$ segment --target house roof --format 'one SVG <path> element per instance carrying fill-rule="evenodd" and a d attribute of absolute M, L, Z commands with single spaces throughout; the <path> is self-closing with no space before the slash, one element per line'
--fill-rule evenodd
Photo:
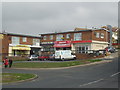
<path fill-rule="evenodd" d="M 22 36 L 29 37 L 40 38 L 40 36 L 35 36 L 22 34 L 11 33 L 3 32 L 5 33 L 0 33 L 1 34 L 11 35 L 18 36 Z"/>
<path fill-rule="evenodd" d="M 79 30 L 74 30 L 70 31 L 60 32 L 48 33 L 43 33 L 38 35 L 49 35 L 52 34 L 50 35 L 59 34 L 70 33 L 75 32 L 79 32 L 88 31 L 101 30 L 106 30 L 104 29 L 86 29 L 82 30 L 83 29 Z M 107 29 L 106 31 L 108 31 Z"/>

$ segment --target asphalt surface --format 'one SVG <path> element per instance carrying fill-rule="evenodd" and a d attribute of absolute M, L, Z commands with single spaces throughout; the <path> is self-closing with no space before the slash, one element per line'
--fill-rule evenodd
<path fill-rule="evenodd" d="M 55 70 L 56 69 L 50 70 L 46 70 L 48 69 L 42 70 L 27 70 L 9 69 L 3 69 L 3 72 L 22 73 L 30 73 L 37 74 L 38 76 L 38 78 L 34 80 L 30 81 L 27 81 L 20 83 L 5 84 L 4 83 L 3 88 L 118 88 L 118 74 L 119 76 L 118 67 L 118 60 L 116 52 L 109 57 L 105 58 L 107 60 L 113 60 L 112 62 L 99 64 L 93 65 L 76 67 L 67 69 L 63 69 Z"/>

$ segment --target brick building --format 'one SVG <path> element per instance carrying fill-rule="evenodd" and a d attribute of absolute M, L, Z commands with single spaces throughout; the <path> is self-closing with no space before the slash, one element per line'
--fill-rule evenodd
<path fill-rule="evenodd" d="M 39 54 L 40 48 L 41 50 L 40 41 L 40 37 L 27 35 L 20 34 L 8 33 L 0 33 L 0 35 L 1 39 L 0 37 L 1 42 L 0 51 L 1 49 L 0 53 L 4 59 L 5 56 L 15 56 L 26 55 L 35 54 Z"/>
<path fill-rule="evenodd" d="M 42 38 L 41 41 L 41 45 L 43 48 L 42 53 L 54 53 L 55 50 L 60 50 L 58 49 L 67 50 L 72 50 L 74 54 L 75 53 L 90 53 L 87 51 L 92 50 L 102 50 L 106 47 L 108 46 L 109 42 L 109 31 L 105 29 L 82 29 L 76 28 L 76 29 L 72 31 L 62 32 L 54 33 L 40 34 Z"/>

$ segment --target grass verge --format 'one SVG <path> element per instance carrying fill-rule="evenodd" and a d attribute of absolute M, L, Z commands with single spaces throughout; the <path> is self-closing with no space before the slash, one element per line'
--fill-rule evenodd
<path fill-rule="evenodd" d="M 13 68 L 51 68 L 64 67 L 75 66 L 76 65 L 87 64 L 88 63 L 102 61 L 98 59 L 95 60 L 87 60 L 73 61 L 59 62 L 51 62 L 53 63 L 49 62 L 29 62 L 19 63 L 15 63 L 13 64 Z"/>
<path fill-rule="evenodd" d="M 29 79 L 36 77 L 36 75 L 34 74 L 30 74 L 16 73 L 2 73 L 2 83 L 7 83 L 16 82 Z"/>

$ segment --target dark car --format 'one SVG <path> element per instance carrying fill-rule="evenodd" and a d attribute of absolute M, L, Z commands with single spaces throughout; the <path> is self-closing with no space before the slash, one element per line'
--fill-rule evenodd
<path fill-rule="evenodd" d="M 54 60 L 55 58 L 55 54 L 52 54 L 49 56 L 49 60 Z"/>
<path fill-rule="evenodd" d="M 114 53 L 116 51 L 114 47 L 107 47 L 104 49 L 108 52 Z"/>

